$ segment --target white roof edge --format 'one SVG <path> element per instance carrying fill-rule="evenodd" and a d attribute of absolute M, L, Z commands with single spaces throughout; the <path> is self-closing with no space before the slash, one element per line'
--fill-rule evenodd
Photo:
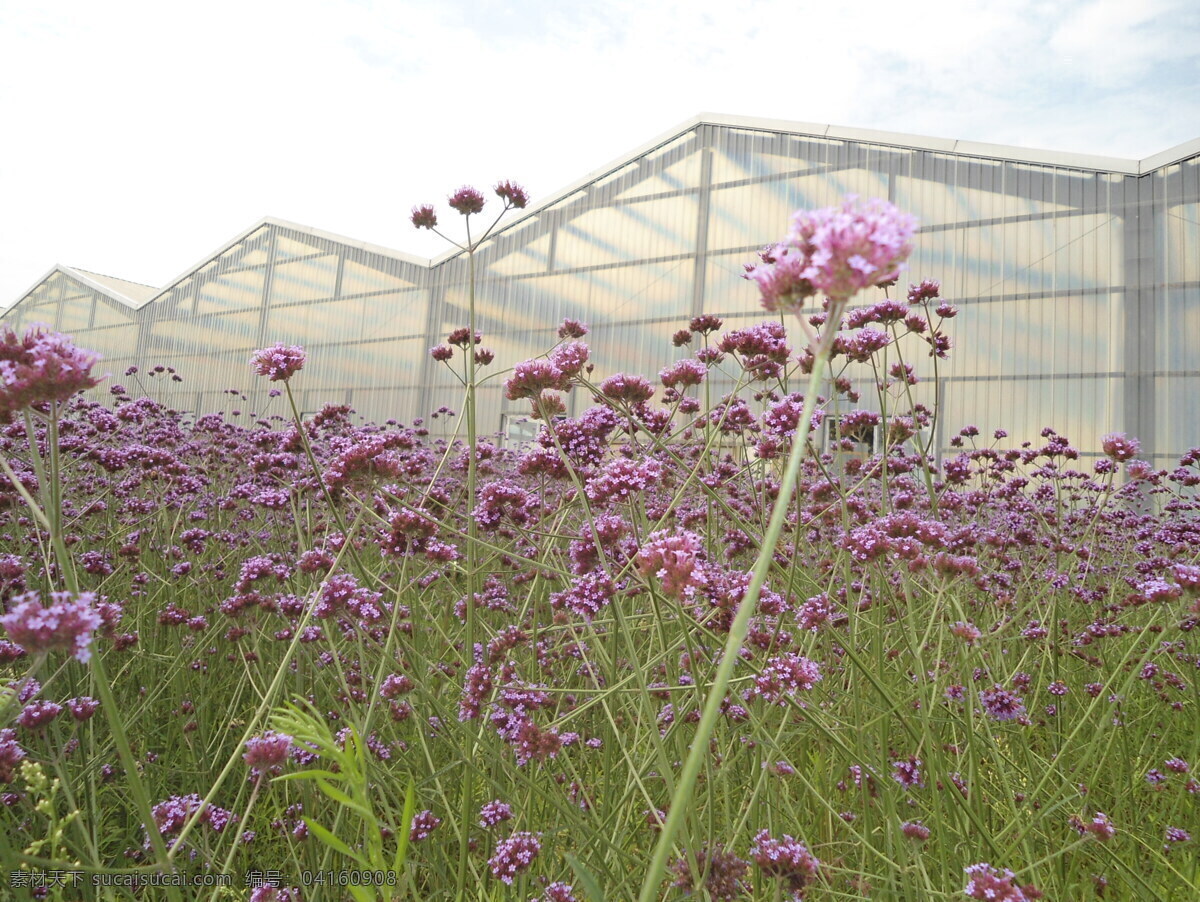
<path fill-rule="evenodd" d="M 72 278 L 118 302 L 134 310 L 138 310 L 150 302 L 149 298 L 143 301 L 138 301 L 115 290 L 91 278 L 87 271 L 82 271 L 73 267 L 60 266 L 59 269 Z"/>
<path fill-rule="evenodd" d="M 1067 152 L 926 136 L 880 130 L 713 113 L 702 113 L 696 119 L 702 124 L 809 135 L 816 137 L 851 140 L 995 159 L 1140 175 L 1146 171 L 1144 161 L 1072 152 Z"/>
<path fill-rule="evenodd" d="M 1141 161 L 1140 174 L 1146 174 L 1193 156 L 1200 155 L 1200 137 L 1199 137 L 1165 150 L 1146 158 Z"/>
<path fill-rule="evenodd" d="M 149 303 L 154 303 L 180 283 L 223 254 L 232 247 L 265 225 L 270 223 L 269 217 L 263 217 L 248 228 L 239 233 L 212 252 L 203 257 L 195 264 L 185 269 L 177 276 L 165 282 L 163 288 L 150 299 Z"/>
<path fill-rule="evenodd" d="M 306 234 L 315 238 L 331 241 L 371 253 L 392 258 L 407 264 L 429 268 L 431 264 L 430 258 L 422 258 L 391 248 L 366 242 L 274 217 L 265 217 L 260 224 L 269 224 Z"/>
<path fill-rule="evenodd" d="M 61 264 L 55 264 L 37 280 L 10 305 L 0 310 L 0 315 L 7 315 L 22 303 L 39 287 L 54 275 L 58 273 L 73 279 L 117 302 L 133 310 L 137 310 L 149 303 L 149 300 L 139 302 L 91 279 L 85 272 L 72 267 Z"/>
<path fill-rule="evenodd" d="M 26 300 L 39 286 L 57 272 L 65 272 L 66 268 L 60 264 L 55 264 L 45 273 L 39 278 L 31 284 L 29 288 L 24 292 L 11 304 L 0 311 L 0 315 L 6 315 L 16 308 L 20 304 Z"/>

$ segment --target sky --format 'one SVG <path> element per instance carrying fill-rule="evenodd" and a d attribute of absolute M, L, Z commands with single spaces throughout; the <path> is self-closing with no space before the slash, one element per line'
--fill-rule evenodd
<path fill-rule="evenodd" d="M 1138 159 L 1200 137 L 1200 5 L 1192 0 L 916 0 L 907 3 L 750 0 L 423 0 L 211 0 L 195 3 L 0 0 L 0 308 L 14 303 L 57 263 L 162 287 L 266 215 L 428 258 L 447 249 L 440 238 L 411 228 L 409 210 L 420 202 L 440 205 L 461 184 L 489 187 L 502 178 L 523 183 L 537 202 L 704 111 Z"/>

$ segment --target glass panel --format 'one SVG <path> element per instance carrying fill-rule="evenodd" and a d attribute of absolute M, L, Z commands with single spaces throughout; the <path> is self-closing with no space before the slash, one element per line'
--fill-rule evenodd
<path fill-rule="evenodd" d="M 412 287 L 412 283 L 390 273 L 347 259 L 343 262 L 343 271 L 341 287 L 341 296 L 346 297 L 364 293 L 394 290 Z"/>
<path fill-rule="evenodd" d="M 555 268 L 560 269 L 629 261 L 635 259 L 690 253 L 693 249 L 697 218 L 697 202 L 695 197 L 687 196 L 641 202 L 587 211 L 559 227 L 555 255 Z"/>
<path fill-rule="evenodd" d="M 217 313 L 261 306 L 265 273 L 263 269 L 234 271 L 214 276 L 198 285 L 196 307 L 197 314 Z"/>
<path fill-rule="evenodd" d="M 333 297 L 335 293 L 335 289 L 338 258 L 331 253 L 321 257 L 277 264 L 274 268 L 271 289 L 271 302 L 272 306 L 282 303 Z"/>

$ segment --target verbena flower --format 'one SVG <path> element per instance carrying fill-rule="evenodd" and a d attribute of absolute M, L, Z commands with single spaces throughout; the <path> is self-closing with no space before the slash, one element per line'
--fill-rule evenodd
<path fill-rule="evenodd" d="M 250 738 L 246 743 L 246 750 L 242 757 L 250 767 L 252 776 L 257 777 L 280 773 L 290 754 L 294 741 L 292 736 L 269 730 L 259 736 Z"/>
<path fill-rule="evenodd" d="M 527 870 L 540 852 L 541 846 L 538 835 L 530 832 L 517 832 L 497 843 L 495 852 L 488 862 L 492 875 L 509 885 L 513 883 L 516 876 L 523 871 Z"/>
<path fill-rule="evenodd" d="M 526 207 L 529 199 L 528 195 L 524 188 L 508 180 L 495 184 L 494 191 L 509 207 L 520 209 Z"/>
<path fill-rule="evenodd" d="M 997 684 L 990 689 L 980 691 L 980 699 L 986 712 L 994 719 L 1000 721 L 1018 720 L 1027 712 L 1022 699 L 1017 695 Z"/>
<path fill-rule="evenodd" d="M 436 213 L 432 205 L 421 205 L 412 207 L 411 216 L 411 222 L 415 228 L 424 228 L 432 230 L 437 225 L 438 221 Z"/>
<path fill-rule="evenodd" d="M 480 810 L 479 819 L 480 827 L 491 828 L 502 822 L 512 819 L 513 815 L 511 806 L 501 800 L 497 799 L 483 805 Z"/>
<path fill-rule="evenodd" d="M 434 815 L 431 810 L 424 810 L 413 816 L 410 831 L 410 841 L 419 842 L 428 838 L 437 827 L 441 825 L 442 820 Z"/>
<path fill-rule="evenodd" d="M 16 740 L 16 732 L 11 729 L 0 729 L 0 783 L 8 784 L 13 781 L 17 768 L 22 760 L 26 757 L 26 753 Z"/>
<path fill-rule="evenodd" d="M 96 598 L 95 593 L 85 593 L 75 596 L 68 592 L 51 592 L 52 605 L 44 608 L 35 591 L 14 597 L 10 613 L 0 617 L 0 626 L 4 627 L 12 640 L 29 652 L 35 653 L 56 650 L 71 651 L 79 662 L 85 663 L 90 660 L 93 635 L 102 625 L 102 618 L 95 608 Z"/>
<path fill-rule="evenodd" d="M 24 336 L 19 336 L 7 325 L 0 332 L 0 421 L 7 419 L 14 413 L 32 405 L 66 401 L 76 393 L 97 386 L 101 379 L 91 376 L 91 368 L 101 360 L 101 355 L 77 348 L 67 336 L 35 326 L 27 330 Z"/>
<path fill-rule="evenodd" d="M 773 312 L 781 309 L 798 310 L 805 299 L 814 295 L 825 295 L 839 306 L 862 289 L 895 280 L 912 250 L 912 239 L 917 227 L 916 218 L 877 198 L 861 204 L 851 195 L 841 206 L 798 212 L 793 216 L 787 239 L 764 252 L 762 265 L 752 267 L 747 276 L 759 284 L 764 307 Z"/>
<path fill-rule="evenodd" d="M 461 214 L 467 216 L 481 212 L 485 203 L 485 197 L 476 189 L 465 185 L 448 198 L 449 206 Z"/>
<path fill-rule="evenodd" d="M 764 829 L 755 835 L 749 855 L 766 876 L 782 881 L 784 891 L 790 893 L 794 899 L 802 899 L 806 888 L 816 881 L 819 875 L 820 861 L 812 855 L 804 844 L 787 834 L 778 839 L 771 838 L 769 832 Z"/>
<path fill-rule="evenodd" d="M 297 346 L 288 346 L 278 342 L 276 345 L 256 351 L 251 360 L 251 368 L 257 375 L 269 377 L 270 381 L 287 381 L 305 366 L 306 358 L 304 348 Z"/>
<path fill-rule="evenodd" d="M 967 897 L 992 902 L 1029 902 L 1043 897 L 1032 885 L 1020 886 L 1011 870 L 998 871 L 985 861 L 964 868 L 969 880 L 963 891 Z"/>
<path fill-rule="evenodd" d="M 665 529 L 648 535 L 637 555 L 638 570 L 644 576 L 654 575 L 659 582 L 662 592 L 669 597 L 680 599 L 693 597 L 697 587 L 704 585 L 705 580 L 702 563 L 703 555 L 703 544 L 701 538 L 690 531 L 682 530 L 677 535 Z"/>
<path fill-rule="evenodd" d="M 701 888 L 697 883 L 703 874 L 702 888 L 707 892 L 709 898 L 726 902 L 737 899 L 747 891 L 748 885 L 745 879 L 749 872 L 749 863 L 735 854 L 727 851 L 721 843 L 715 843 L 690 854 L 686 853 L 670 865 L 675 878 L 672 884 L 690 894 L 698 892 Z"/>

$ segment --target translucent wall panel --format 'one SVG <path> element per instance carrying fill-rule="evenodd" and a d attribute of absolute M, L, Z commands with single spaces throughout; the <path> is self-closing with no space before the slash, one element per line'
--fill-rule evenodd
<path fill-rule="evenodd" d="M 555 345 L 557 325 L 567 317 L 588 322 L 596 379 L 620 370 L 654 377 L 663 366 L 695 351 L 674 348 L 670 337 L 698 312 L 716 312 L 733 329 L 766 319 L 753 284 L 741 278 L 756 249 L 783 238 L 795 209 L 837 204 L 848 194 L 889 199 L 921 221 L 905 282 L 936 278 L 960 315 L 945 326 L 955 343 L 950 360 L 941 362 L 944 441 L 965 424 L 1008 429 L 1015 440 L 1036 440 L 1043 425 L 1067 433 L 1081 449 L 1095 451 L 1104 431 L 1134 431 L 1156 461 L 1200 443 L 1200 418 L 1192 416 L 1200 368 L 1200 164 L 1192 158 L 1143 176 L 976 157 L 861 141 L 702 124 L 605 174 L 546 207 L 515 218 L 477 252 L 476 319 L 497 361 L 483 373 L 498 373 Z M 125 311 L 114 301 L 56 272 L 4 317 L 7 322 L 41 321 L 65 329 L 117 361 L 178 366 L 187 381 L 161 387 L 187 409 L 231 407 L 223 390 L 238 386 L 251 395 L 240 407 L 270 409 L 266 382 L 249 373 L 252 350 L 278 341 L 305 345 L 311 362 L 296 382 L 307 409 L 348 402 L 370 417 L 406 419 L 462 404 L 462 389 L 451 372 L 428 358 L 428 349 L 468 322 L 469 294 L 465 256 L 458 255 L 432 269 L 295 228 L 268 223 L 225 249 L 140 311 Z M 496 432 L 505 413 L 525 407 L 502 399 L 502 375 L 480 390 L 480 432 Z M 932 376 L 932 361 L 920 352 L 913 362 L 922 378 Z M 435 432 L 453 431 L 459 420 L 442 416 L 429 424 Z M 573 411 L 589 402 L 581 397 L 568 399 Z M 714 373 L 715 392 L 729 383 Z M 917 388 L 931 402 L 932 385 Z"/>

